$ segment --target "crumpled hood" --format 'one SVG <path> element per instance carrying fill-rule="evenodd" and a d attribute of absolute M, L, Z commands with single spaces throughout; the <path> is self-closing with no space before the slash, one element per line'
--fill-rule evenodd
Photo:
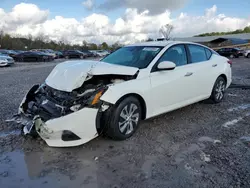
<path fill-rule="evenodd" d="M 139 69 L 137 68 L 125 66 L 115 65 L 103 62 L 97 61 L 79 60 L 81 61 L 69 61 L 62 63 L 58 64 L 52 71 L 49 75 L 46 80 L 46 84 L 53 88 L 58 90 L 70 92 L 75 89 L 81 87 L 81 86 L 84 82 L 88 76 L 97 75 L 106 75 L 110 74 L 117 75 L 135 75 L 136 73 Z"/>

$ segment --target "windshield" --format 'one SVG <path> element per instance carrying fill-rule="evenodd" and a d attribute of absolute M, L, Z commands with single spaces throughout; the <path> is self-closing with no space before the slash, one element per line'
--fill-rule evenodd
<path fill-rule="evenodd" d="M 161 51 L 162 47 L 146 46 L 130 46 L 128 47 L 124 47 L 119 49 L 101 60 L 101 61 L 112 64 L 127 66 L 135 67 L 140 69 L 145 68 L 147 67 L 157 54 Z"/>

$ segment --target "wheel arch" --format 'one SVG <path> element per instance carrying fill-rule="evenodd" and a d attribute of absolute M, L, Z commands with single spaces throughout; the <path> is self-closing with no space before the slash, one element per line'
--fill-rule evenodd
<path fill-rule="evenodd" d="M 142 120 L 146 119 L 147 109 L 146 103 L 142 96 L 136 93 L 130 93 L 126 94 L 119 98 L 115 105 L 117 105 L 126 98 L 131 96 L 137 98 L 140 103 L 142 111 Z"/>
<path fill-rule="evenodd" d="M 227 86 L 228 81 L 227 76 L 224 74 L 220 74 L 222 75 L 219 75 L 217 79 L 220 77 L 223 77 L 221 78 L 225 79 L 226 83 Z"/>

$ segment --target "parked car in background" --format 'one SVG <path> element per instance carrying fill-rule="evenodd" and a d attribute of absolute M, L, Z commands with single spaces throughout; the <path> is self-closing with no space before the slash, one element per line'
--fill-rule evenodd
<path fill-rule="evenodd" d="M 250 58 L 250 49 L 246 49 L 248 50 L 245 50 L 244 56 L 248 58 Z"/>
<path fill-rule="evenodd" d="M 242 50 L 238 48 L 222 48 L 216 51 L 216 52 L 220 54 L 222 56 L 233 58 L 237 58 L 244 55 L 244 50 Z"/>
<path fill-rule="evenodd" d="M 7 55 L 13 58 L 14 56 L 18 54 L 18 53 L 13 50 L 8 50 L 0 49 L 0 53 L 3 54 Z"/>
<path fill-rule="evenodd" d="M 33 86 L 24 98 L 20 105 L 18 114 L 11 120 L 22 124 L 24 134 L 38 134 L 49 146 L 58 147 L 64 147 L 75 146 L 83 144 L 103 133 L 111 138 L 118 140 L 124 140 L 132 136 L 138 128 L 141 121 L 209 98 L 214 103 L 218 103 L 222 101 L 226 90 L 231 83 L 232 78 L 231 73 L 231 68 L 232 62 L 228 59 L 220 55 L 208 47 L 194 43 L 171 41 L 162 41 L 160 42 L 149 42 L 131 45 L 121 48 L 99 61 L 81 60 L 83 61 L 70 61 L 58 64 L 49 75 L 43 84 Z"/>
<path fill-rule="evenodd" d="M 62 52 L 60 51 L 55 51 L 56 55 L 56 58 L 64 58 L 64 56 Z"/>
<path fill-rule="evenodd" d="M 64 55 L 66 59 L 74 58 L 78 58 L 83 59 L 87 57 L 88 56 L 84 53 L 78 50 L 68 50 L 63 52 L 65 53 L 62 55 Z"/>
<path fill-rule="evenodd" d="M 50 49 L 34 49 L 29 51 L 36 51 L 44 53 L 51 56 L 55 59 L 57 58 L 57 56 L 56 52 Z"/>
<path fill-rule="evenodd" d="M 95 57 L 95 54 L 93 53 L 88 50 L 83 50 L 81 51 L 87 55 L 87 57 Z"/>
<path fill-rule="evenodd" d="M 1 54 L 0 52 L 0 67 L 10 66 L 10 65 L 14 64 L 14 59 L 11 57 L 5 54 Z"/>
<path fill-rule="evenodd" d="M 45 53 L 37 51 L 27 51 L 29 52 L 25 52 L 18 54 L 14 57 L 15 61 L 22 62 L 40 62 L 53 61 L 54 59 L 54 57 Z"/>
<path fill-rule="evenodd" d="M 26 51 L 20 50 L 13 50 L 18 54 L 25 52 Z"/>
<path fill-rule="evenodd" d="M 103 57 L 109 55 L 110 53 L 108 51 L 104 50 L 96 50 L 96 52 L 99 57 Z"/>

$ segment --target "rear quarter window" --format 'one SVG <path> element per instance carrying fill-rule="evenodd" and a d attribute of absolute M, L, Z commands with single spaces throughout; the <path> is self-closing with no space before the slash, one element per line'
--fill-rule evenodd
<path fill-rule="evenodd" d="M 208 60 L 211 58 L 212 54 L 211 50 L 210 50 L 206 48 L 205 49 L 206 55 Z"/>

